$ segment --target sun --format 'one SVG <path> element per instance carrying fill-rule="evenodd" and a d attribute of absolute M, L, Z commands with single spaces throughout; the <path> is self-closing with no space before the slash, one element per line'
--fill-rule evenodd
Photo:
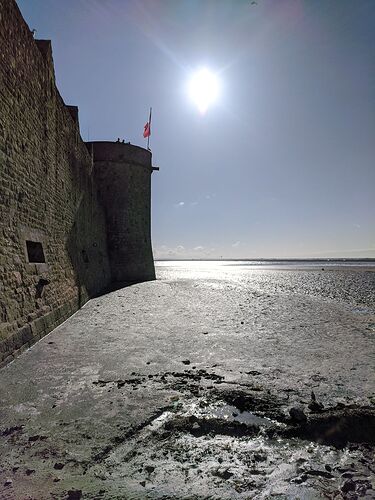
<path fill-rule="evenodd" d="M 190 97 L 197 107 L 201 114 L 205 114 L 210 105 L 217 99 L 219 91 L 219 82 L 215 74 L 210 71 L 206 68 L 202 68 L 193 74 L 189 82 L 188 88 Z"/>

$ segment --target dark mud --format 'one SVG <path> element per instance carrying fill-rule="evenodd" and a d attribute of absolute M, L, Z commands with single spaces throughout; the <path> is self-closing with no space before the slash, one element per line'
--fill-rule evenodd
<path fill-rule="evenodd" d="M 375 499 L 375 479 L 373 465 L 374 446 L 373 437 L 375 408 L 354 407 L 326 409 L 317 416 L 306 408 L 306 421 L 297 425 L 291 418 L 287 409 L 280 399 L 269 393 L 262 394 L 258 391 L 251 393 L 225 387 L 212 391 L 207 391 L 199 399 L 193 398 L 167 411 L 142 431 L 143 435 L 134 436 L 134 442 L 126 444 L 107 458 L 108 481 L 115 480 L 123 473 L 134 477 L 133 492 L 140 486 L 142 498 L 278 498 L 332 498 L 352 499 L 362 497 Z"/>
<path fill-rule="evenodd" d="M 327 410 L 318 415 L 311 416 L 306 423 L 297 427 L 290 428 L 282 434 L 286 437 L 297 437 L 322 444 L 335 446 L 337 448 L 343 448 L 350 443 L 360 443 L 375 446 L 375 409 L 368 407 L 363 408 L 347 407 L 349 408 Z"/>
<path fill-rule="evenodd" d="M 328 408 L 303 404 L 298 409 L 305 417 L 302 422 L 293 418 L 288 395 L 276 394 L 259 386 L 238 388 L 226 383 L 223 376 L 209 370 L 191 368 L 182 372 L 158 372 L 149 377 L 137 372 L 127 379 L 99 379 L 91 384 L 99 389 L 118 392 L 133 391 L 133 387 L 152 386 L 157 391 L 165 387 L 176 392 L 169 405 L 161 408 L 139 424 L 123 428 L 100 449 L 96 448 L 87 460 L 68 460 L 48 447 L 48 438 L 41 434 L 25 435 L 22 425 L 0 429 L 0 435 L 16 444 L 21 437 L 30 448 L 44 445 L 43 449 L 35 448 L 35 454 L 47 463 L 53 456 L 54 483 L 56 487 L 51 498 L 62 499 L 88 498 L 117 499 L 123 498 L 204 499 L 208 498 L 227 499 L 238 498 L 251 499 L 325 498 L 340 499 L 375 498 L 375 472 L 374 468 L 375 436 L 375 408 L 351 405 Z M 84 479 L 69 486 L 69 472 L 79 468 Z M 4 491 L 11 492 L 15 484 L 6 478 L 3 484 Z M 24 476 L 34 478 L 38 466 L 24 470 Z M 40 496 L 24 496 L 19 498 L 38 500 L 49 496 L 41 492 Z M 20 470 L 13 473 L 22 482 Z M 3 495 L 0 498 L 12 499 L 17 497 Z"/>

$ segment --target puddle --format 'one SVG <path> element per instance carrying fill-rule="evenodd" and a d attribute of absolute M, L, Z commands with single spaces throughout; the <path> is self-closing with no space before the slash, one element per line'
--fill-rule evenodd
<path fill-rule="evenodd" d="M 238 407 L 223 400 L 196 399 L 180 405 L 172 411 L 166 411 L 117 447 L 105 461 L 106 469 L 100 463 L 93 472 L 105 474 L 106 484 L 121 485 L 125 477 L 132 498 L 212 498 L 248 500 L 265 500 L 271 498 L 301 498 L 308 500 L 319 498 L 357 498 L 361 496 L 371 497 L 375 487 L 372 470 L 373 450 L 371 446 L 375 441 L 375 410 L 368 408 L 350 408 L 330 410 L 318 415 L 310 415 L 307 423 L 298 425 L 277 421 L 261 410 L 256 414 L 249 410 L 259 411 L 257 405 L 250 406 L 250 396 L 240 398 L 237 392 L 234 398 L 247 406 L 246 410 L 240 411 Z M 263 398 L 260 402 L 261 408 L 270 407 Z M 345 447 L 347 443 L 367 443 Z"/>
<path fill-rule="evenodd" d="M 248 411 L 240 411 L 237 407 L 230 405 L 221 405 L 223 406 L 212 407 L 208 407 L 205 412 L 202 413 L 202 417 L 222 419 L 231 422 L 235 421 L 250 426 L 265 427 L 269 427 L 274 425 L 273 421 L 265 417 L 261 417 L 254 414 Z"/>
<path fill-rule="evenodd" d="M 356 314 L 371 314 L 372 310 L 367 307 L 363 306 L 358 306 L 351 308 L 351 311 Z"/>
<path fill-rule="evenodd" d="M 302 498 L 306 500 L 314 500 L 318 498 L 357 498 L 362 495 L 371 498 L 374 486 L 371 476 L 372 453 L 349 449 L 341 450 L 295 438 L 291 439 L 278 436 L 271 438 L 261 432 L 261 428 L 272 425 L 272 421 L 247 412 L 242 417 L 248 423 L 236 421 L 232 413 L 235 407 L 228 405 L 198 409 L 196 414 L 186 414 L 192 411 L 192 404 L 182 413 L 166 412 L 152 423 L 119 447 L 107 460 L 106 484 L 122 484 L 125 477 L 131 493 L 130 498 L 217 498 L 228 500 L 266 500 L 272 497 L 283 499 L 292 498 Z M 355 496 L 346 496 L 348 490 Z"/>
<path fill-rule="evenodd" d="M 179 432 L 188 433 L 195 437 L 201 437 L 207 435 L 215 436 L 216 435 L 238 437 L 254 437 L 262 434 L 268 430 L 272 433 L 274 428 L 285 428 L 284 424 L 266 417 L 257 415 L 247 410 L 242 411 L 236 406 L 222 402 L 218 402 L 210 404 L 204 401 L 191 403 L 181 408 L 175 416 L 164 424 L 167 432 L 177 433 Z"/>

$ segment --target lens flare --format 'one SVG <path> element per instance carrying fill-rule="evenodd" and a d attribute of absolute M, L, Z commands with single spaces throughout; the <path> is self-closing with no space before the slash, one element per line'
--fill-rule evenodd
<path fill-rule="evenodd" d="M 216 75 L 211 72 L 206 68 L 202 68 L 193 75 L 189 83 L 189 93 L 190 97 L 197 107 L 201 114 L 205 114 L 209 106 L 217 99 L 219 91 L 219 83 Z"/>

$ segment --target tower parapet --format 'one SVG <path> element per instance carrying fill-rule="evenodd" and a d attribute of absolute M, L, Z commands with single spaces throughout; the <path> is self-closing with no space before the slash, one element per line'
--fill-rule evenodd
<path fill-rule="evenodd" d="M 99 141 L 86 143 L 92 155 L 94 168 L 94 174 L 99 196 L 105 212 L 106 222 L 108 253 L 113 283 L 142 281 L 155 279 L 155 273 L 151 241 L 151 192 L 152 156 L 150 151 L 138 146 L 116 142 Z"/>

